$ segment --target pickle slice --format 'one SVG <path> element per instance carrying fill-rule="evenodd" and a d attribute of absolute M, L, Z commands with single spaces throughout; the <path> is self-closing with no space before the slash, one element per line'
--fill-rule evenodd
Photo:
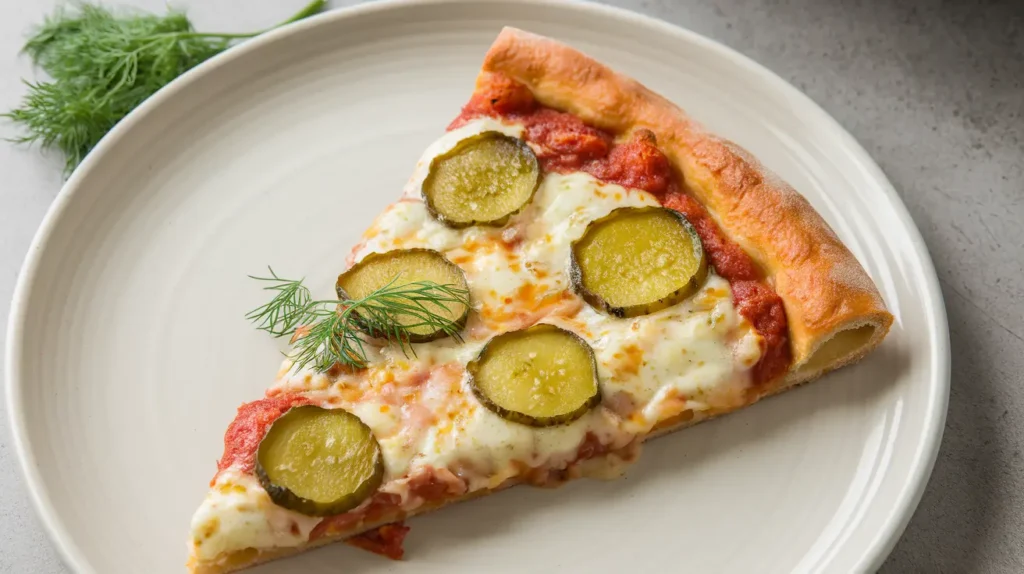
<path fill-rule="evenodd" d="M 356 507 L 378 489 L 383 479 L 384 469 L 380 448 L 369 427 L 353 414 L 340 409 L 325 409 L 315 406 L 307 405 L 292 408 L 273 423 L 258 447 L 255 471 L 259 481 L 277 505 L 311 516 L 325 516 L 343 513 Z"/>
<path fill-rule="evenodd" d="M 574 290 L 593 306 L 619 317 L 632 317 L 651 313 L 676 304 L 696 292 L 707 278 L 708 266 L 701 241 L 694 228 L 683 215 L 675 211 L 659 207 L 618 208 L 608 215 L 589 224 L 583 236 L 573 244 L 570 265 L 570 277 Z"/>
<path fill-rule="evenodd" d="M 451 286 L 468 291 L 467 281 L 462 270 L 437 251 L 416 248 L 396 250 L 381 254 L 371 254 L 338 277 L 335 289 L 340 299 L 360 299 L 388 284 L 399 286 L 419 281 L 430 281 L 438 284 Z M 442 338 L 447 335 L 446 330 L 438 326 L 422 324 L 422 319 L 412 315 L 398 314 L 395 319 L 408 329 L 410 343 L 420 343 Z M 470 307 L 460 302 L 448 302 L 442 303 L 424 302 L 427 311 L 451 319 L 448 332 L 459 331 L 465 325 Z"/>
<path fill-rule="evenodd" d="M 583 339 L 573 333 L 551 325 L 539 324 L 526 329 L 502 334 L 491 339 L 476 358 L 467 365 L 472 389 L 483 405 L 505 419 L 530 426 L 541 427 L 567 423 L 577 419 L 600 402 L 596 364 L 592 349 Z"/>
<path fill-rule="evenodd" d="M 451 150 L 433 160 L 422 188 L 427 207 L 437 219 L 448 226 L 457 228 L 475 225 L 501 226 L 529 202 L 539 183 L 540 171 L 537 158 L 525 142 L 492 130 L 462 140 Z"/>

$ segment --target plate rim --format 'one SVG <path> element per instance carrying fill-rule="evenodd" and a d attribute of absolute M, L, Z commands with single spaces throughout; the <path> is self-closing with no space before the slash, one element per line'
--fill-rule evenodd
<path fill-rule="evenodd" d="M 802 106 L 801 115 L 820 125 L 855 154 L 854 162 L 878 183 L 891 202 L 898 220 L 904 225 L 926 285 L 923 302 L 935 327 L 929 333 L 929 342 L 936 350 L 929 365 L 934 374 L 930 382 L 922 443 L 918 445 L 910 471 L 885 522 L 866 547 L 857 565 L 860 571 L 875 571 L 881 566 L 899 540 L 923 497 L 940 448 L 948 409 L 951 361 L 948 319 L 934 263 L 919 230 L 895 188 L 873 158 L 845 128 L 811 98 L 768 68 L 725 44 L 666 21 L 618 7 L 588 2 L 553 0 L 504 0 L 504 2 L 573 9 L 627 21 L 634 25 L 651 28 L 685 42 L 716 52 Z M 28 428 L 21 407 L 23 331 L 28 308 L 28 302 L 42 256 L 72 196 L 114 143 L 163 103 L 199 79 L 254 50 L 317 27 L 332 25 L 335 21 L 381 11 L 400 10 L 408 6 L 430 4 L 467 4 L 473 0 L 380 0 L 330 10 L 272 30 L 234 46 L 182 74 L 139 105 L 108 132 L 67 179 L 49 207 L 33 237 L 17 277 L 7 325 L 5 352 L 5 396 L 11 439 L 24 483 L 36 514 L 65 565 L 77 573 L 93 569 L 66 528 L 52 504 L 29 448 Z"/>

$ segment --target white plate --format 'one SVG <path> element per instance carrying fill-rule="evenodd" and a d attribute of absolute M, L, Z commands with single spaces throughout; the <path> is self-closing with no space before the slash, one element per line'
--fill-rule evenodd
<path fill-rule="evenodd" d="M 747 147 L 804 193 L 866 265 L 898 320 L 885 344 L 864 363 L 746 411 L 652 443 L 626 480 L 607 483 L 585 481 L 554 491 L 522 488 L 414 520 L 405 563 L 395 564 L 341 545 L 264 567 L 259 572 L 557 571 L 848 572 L 877 568 L 902 531 L 922 492 L 939 444 L 948 395 L 948 329 L 934 271 L 921 238 L 887 180 L 856 142 L 806 97 L 761 67 L 712 41 L 657 21 L 597 5 L 443 2 L 372 5 L 334 12 L 254 40 L 202 66 L 151 99 L 113 131 L 66 184 L 35 239 L 19 282 L 11 316 L 8 353 L 8 396 L 16 443 L 37 508 L 68 563 L 80 572 L 181 573 L 189 521 L 214 471 L 223 432 L 239 403 L 260 397 L 280 362 L 276 343 L 242 319 L 263 297 L 246 276 L 270 265 L 291 275 L 306 275 L 315 289 L 326 294 L 354 241 L 375 214 L 396 197 L 422 149 L 443 130 L 469 96 L 481 56 L 503 23 L 562 39 L 641 80 L 726 136 Z"/>

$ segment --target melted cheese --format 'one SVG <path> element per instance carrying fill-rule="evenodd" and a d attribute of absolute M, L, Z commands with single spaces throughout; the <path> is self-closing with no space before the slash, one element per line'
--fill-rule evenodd
<path fill-rule="evenodd" d="M 220 474 L 202 504 L 193 516 L 191 527 L 193 548 L 200 559 L 212 559 L 222 553 L 252 547 L 263 548 L 301 545 L 307 541 L 310 533 L 320 520 L 285 509 L 274 504 L 254 476 L 233 470 L 229 470 Z"/>
<path fill-rule="evenodd" d="M 678 305 L 638 318 L 619 319 L 595 310 L 569 292 L 568 266 L 571 243 L 582 235 L 589 223 L 620 207 L 660 205 L 651 194 L 601 182 L 586 174 L 546 174 L 530 205 L 501 229 L 478 226 L 458 230 L 445 227 L 430 216 L 419 192 L 431 160 L 469 135 L 492 129 L 518 137 L 523 127 L 482 118 L 446 134 L 426 150 L 400 200 L 379 216 L 352 252 L 352 262 L 371 254 L 401 248 L 424 247 L 439 250 L 465 271 L 474 308 L 461 343 L 450 338 L 414 346 L 414 359 L 391 347 L 371 354 L 372 365 L 362 374 L 330 378 L 307 370 L 295 372 L 286 360 L 276 385 L 280 391 L 307 393 L 328 405 L 348 409 L 372 428 L 381 447 L 386 469 L 383 490 L 399 494 L 410 511 L 420 502 L 408 496 L 409 479 L 432 469 L 446 468 L 465 481 L 469 491 L 494 487 L 528 469 L 560 470 L 575 461 L 588 433 L 611 449 L 622 448 L 660 423 L 689 409 L 695 416 L 740 404 L 749 383 L 749 370 L 760 356 L 760 337 L 735 311 L 728 282 L 712 273 L 700 292 Z M 571 424 L 536 429 L 505 420 L 481 405 L 470 391 L 464 367 L 493 335 L 540 322 L 552 323 L 577 333 L 594 348 L 604 403 Z M 219 494 L 217 486 L 194 520 L 194 533 L 213 517 L 241 531 L 236 542 L 224 535 L 208 537 L 200 548 L 203 553 L 256 545 L 279 546 L 302 543 L 310 525 L 303 521 L 299 535 L 281 527 L 283 508 L 264 515 L 240 511 L 241 506 L 265 509 L 259 484 L 236 473 L 219 480 L 246 482 L 246 492 Z M 583 466 L 599 475 L 609 471 L 592 463 Z"/>
<path fill-rule="evenodd" d="M 604 397 L 610 397 L 618 393 L 624 393 L 637 408 L 625 422 L 630 432 L 645 433 L 659 422 L 678 414 L 685 409 L 701 412 L 735 406 L 743 400 L 749 379 L 747 371 L 760 356 L 760 338 L 738 314 L 732 304 L 728 283 L 716 275 L 711 275 L 702 290 L 693 297 L 677 305 L 649 315 L 630 319 L 612 319 L 588 307 L 581 312 L 579 317 L 597 358 Z"/>
<path fill-rule="evenodd" d="M 527 240 L 523 248 L 525 258 L 535 267 L 554 273 L 552 288 L 563 289 L 568 287 L 567 273 L 571 244 L 582 236 L 589 223 L 608 214 L 616 208 L 627 207 L 658 206 L 658 201 L 649 193 L 638 190 L 628 190 L 617 185 L 601 183 L 586 173 L 563 174 L 547 174 L 531 206 L 522 216 L 527 228 Z"/>

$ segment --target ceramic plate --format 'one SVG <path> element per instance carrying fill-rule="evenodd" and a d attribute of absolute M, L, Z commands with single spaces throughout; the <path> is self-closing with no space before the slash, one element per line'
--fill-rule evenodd
<path fill-rule="evenodd" d="M 203 498 L 222 446 L 222 433 L 240 403 L 260 397 L 278 368 L 280 343 L 253 329 L 242 316 L 265 296 L 245 277 L 273 265 L 278 272 L 306 277 L 315 291 L 328 294 L 350 248 L 378 212 L 397 197 L 423 148 L 440 134 L 468 97 L 483 53 L 502 25 L 509 24 L 569 42 L 677 102 L 714 130 L 746 147 L 805 194 L 868 269 L 897 319 L 889 338 L 868 360 L 794 392 L 650 444 L 625 481 L 581 481 L 556 491 L 520 488 L 411 521 L 406 563 L 393 563 L 341 544 L 260 568 L 254 572 L 336 573 L 490 571 L 853 572 L 877 568 L 901 532 L 921 495 L 940 441 L 948 394 L 948 330 L 935 274 L 921 238 L 888 181 L 860 146 L 814 103 L 771 73 L 727 48 L 687 31 L 622 11 L 586 4 L 439 1 L 378 4 L 333 12 L 263 36 L 204 64 L 152 98 L 113 130 L 68 182 L 38 232 L 17 287 L 8 337 L 8 395 L 17 449 L 37 508 L 68 564 L 81 573 L 182 573 L 191 513 Z"/>

